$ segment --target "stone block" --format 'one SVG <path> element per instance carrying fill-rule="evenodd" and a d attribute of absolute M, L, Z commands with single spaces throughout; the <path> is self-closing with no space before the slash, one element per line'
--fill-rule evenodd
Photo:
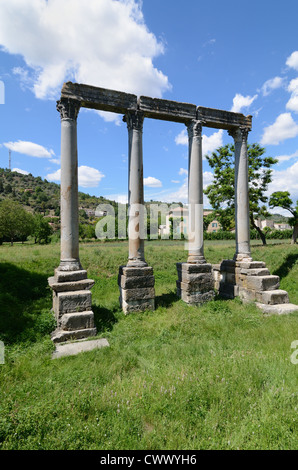
<path fill-rule="evenodd" d="M 267 265 L 263 262 L 255 261 L 238 261 L 240 262 L 236 262 L 236 267 L 239 267 L 245 269 L 252 269 L 265 268 L 266 266 Z"/>
<path fill-rule="evenodd" d="M 122 309 L 125 314 L 136 312 L 143 312 L 147 310 L 154 310 L 155 308 L 155 299 L 132 300 L 126 301 L 125 301 L 120 295 L 120 304 Z"/>
<path fill-rule="evenodd" d="M 104 338 L 99 338 L 101 339 L 77 341 L 73 343 L 57 344 L 55 350 L 52 355 L 52 359 L 56 359 L 61 357 L 65 357 L 80 354 L 78 353 L 90 351 L 95 349 L 99 349 L 104 347 L 108 347 L 109 345 L 108 341 Z"/>
<path fill-rule="evenodd" d="M 179 122 L 184 122 L 188 121 L 192 119 L 196 119 L 196 105 L 185 103 L 177 102 L 169 100 L 141 96 L 138 101 L 139 109 L 140 111 L 144 112 L 145 117 L 160 119 Z"/>
<path fill-rule="evenodd" d="M 288 294 L 287 292 L 283 290 L 278 289 L 276 290 L 272 290 L 261 292 L 257 292 L 256 295 L 256 299 L 258 302 L 270 305 L 289 303 L 289 299 Z"/>
<path fill-rule="evenodd" d="M 253 290 L 249 290 L 244 287 L 239 286 L 238 291 L 238 295 L 243 302 L 254 302 L 256 299 L 256 292 Z"/>
<path fill-rule="evenodd" d="M 142 268 L 125 266 L 120 266 L 119 270 L 119 274 L 128 277 L 137 277 L 148 276 L 153 275 L 153 268 L 149 266 L 141 267 Z"/>
<path fill-rule="evenodd" d="M 154 287 L 145 287 L 147 288 L 126 289 L 120 289 L 120 293 L 121 299 L 127 302 L 130 301 L 142 300 L 153 299 L 155 298 L 155 291 Z"/>
<path fill-rule="evenodd" d="M 176 263 L 177 271 L 179 274 L 179 271 L 185 271 L 190 274 L 199 273 L 211 273 L 212 271 L 212 265 L 208 263 L 197 264 L 187 263 Z"/>
<path fill-rule="evenodd" d="M 58 328 L 58 329 L 53 332 L 51 338 L 54 343 L 60 343 L 68 341 L 77 340 L 78 340 L 91 337 L 96 335 L 97 333 L 96 328 L 85 329 L 68 331 L 64 330 Z"/>
<path fill-rule="evenodd" d="M 66 282 L 70 282 L 77 281 L 85 279 L 87 279 L 87 272 L 86 270 L 68 271 L 61 271 L 57 268 L 56 270 L 55 268 L 55 282 L 61 283 Z"/>
<path fill-rule="evenodd" d="M 80 290 L 82 291 L 66 292 L 59 292 L 54 295 L 54 300 L 53 305 L 54 311 L 57 317 L 59 317 L 65 313 L 73 313 L 87 311 L 91 311 L 91 292 L 87 290 Z"/>
<path fill-rule="evenodd" d="M 87 289 L 87 290 L 91 289 L 94 285 L 95 281 L 88 279 L 76 280 L 61 282 L 56 282 L 56 278 L 54 277 L 50 277 L 49 279 L 48 277 L 48 282 L 51 288 L 56 292 L 61 292 L 74 291 L 83 290 Z"/>
<path fill-rule="evenodd" d="M 214 291 L 210 291 L 203 293 L 198 293 L 200 292 L 194 293 L 190 293 L 177 287 L 177 296 L 181 298 L 182 300 L 188 304 L 195 305 L 199 305 L 209 301 L 213 299 L 215 294 L 214 295 Z"/>
<path fill-rule="evenodd" d="M 149 287 L 153 287 L 155 282 L 154 276 L 153 275 L 141 276 L 127 277 L 123 275 L 119 277 L 119 284 L 122 289 L 133 289 Z"/>
<path fill-rule="evenodd" d="M 268 305 L 261 303 L 256 303 L 256 306 L 262 310 L 266 316 L 275 315 L 280 315 L 293 313 L 298 312 L 298 306 L 290 303 L 286 303 L 273 305 Z"/>
<path fill-rule="evenodd" d="M 263 268 L 251 269 L 240 268 L 240 273 L 244 275 L 251 276 L 267 276 L 271 274 L 267 268 Z"/>
<path fill-rule="evenodd" d="M 72 313 L 63 314 L 60 321 L 60 326 L 62 330 L 71 330 L 69 331 L 76 330 L 87 329 L 94 328 L 94 315 L 92 311 L 91 311 L 86 312 Z"/>
<path fill-rule="evenodd" d="M 260 292 L 260 291 L 275 290 L 279 288 L 279 276 L 270 275 L 268 276 L 247 276 L 246 283 L 246 287 L 250 290 L 254 290 Z"/>

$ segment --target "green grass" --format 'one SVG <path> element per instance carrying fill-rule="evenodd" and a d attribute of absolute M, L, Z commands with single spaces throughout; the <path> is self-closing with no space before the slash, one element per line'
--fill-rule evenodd
<path fill-rule="evenodd" d="M 50 359 L 53 348 L 49 334 L 53 327 L 51 309 L 51 292 L 47 286 L 47 280 L 59 263 L 59 246 L 14 245 L 0 247 L 0 338 L 5 344 L 5 364 L 0 366 L 0 449 L 177 449 L 296 449 L 298 445 L 297 406 L 298 365 L 291 364 L 291 343 L 298 338 L 298 315 L 264 317 L 254 305 L 244 305 L 237 299 L 226 301 L 217 299 L 201 307 L 189 307 L 175 296 L 176 262 L 186 260 L 184 244 L 178 241 L 146 242 L 146 259 L 155 272 L 157 309 L 153 312 L 124 316 L 119 307 L 117 279 L 119 266 L 127 262 L 127 242 L 81 244 L 81 263 L 88 271 L 88 276 L 96 281 L 92 294 L 93 305 L 99 337 L 107 337 L 111 347 L 55 360 Z M 253 259 L 265 261 L 271 273 L 281 276 L 281 287 L 289 292 L 290 301 L 298 304 L 297 286 L 298 278 L 297 247 L 282 243 L 267 246 L 253 245 Z M 222 242 L 206 242 L 205 254 L 208 261 L 214 263 L 233 256 L 234 243 Z"/>

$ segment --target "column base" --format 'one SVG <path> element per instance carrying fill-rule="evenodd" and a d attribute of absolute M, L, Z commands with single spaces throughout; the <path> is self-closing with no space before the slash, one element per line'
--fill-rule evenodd
<path fill-rule="evenodd" d="M 97 332 L 94 323 L 94 315 L 91 308 L 91 289 L 94 285 L 94 281 L 87 278 L 87 273 L 85 270 L 67 271 L 61 271 L 60 266 L 55 271 L 55 275 L 47 280 L 53 292 L 53 311 L 57 324 L 57 328 L 52 334 L 52 342 L 57 343 L 77 339 L 83 339 L 91 336 L 95 336 Z"/>
<path fill-rule="evenodd" d="M 211 300 L 214 298 L 214 283 L 212 273 L 212 265 L 207 263 L 197 263 L 195 264 L 187 262 L 188 263 L 177 263 L 178 282 L 176 280 L 177 290 L 177 294 L 182 300 L 191 305 L 199 305 Z"/>
<path fill-rule="evenodd" d="M 81 270 L 83 269 L 81 265 L 80 260 L 76 259 L 64 259 L 66 260 L 61 260 L 60 263 L 59 267 L 57 268 L 58 270 L 63 272 L 66 271 L 76 271 Z"/>
<path fill-rule="evenodd" d="M 155 310 L 155 291 L 154 287 L 155 281 L 153 274 L 153 268 L 147 265 L 134 267 L 128 264 L 127 266 L 120 266 L 119 271 L 118 282 L 120 293 L 119 299 L 121 308 L 125 314 L 136 312 L 142 312 L 146 310 Z"/>

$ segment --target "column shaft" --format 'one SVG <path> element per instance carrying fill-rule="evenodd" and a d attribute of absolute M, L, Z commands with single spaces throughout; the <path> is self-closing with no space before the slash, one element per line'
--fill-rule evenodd
<path fill-rule="evenodd" d="M 238 260 L 251 257 L 250 242 L 250 232 L 249 209 L 249 197 L 248 174 L 248 163 L 247 142 L 248 130 L 244 128 L 241 128 L 236 130 L 233 134 L 235 145 L 235 219 L 236 241 L 236 248 L 235 259 Z"/>
<path fill-rule="evenodd" d="M 61 115 L 61 209 L 61 261 L 59 270 L 70 271 L 81 269 L 79 258 L 79 231 L 78 208 L 78 168 L 77 145 L 77 117 L 79 110 L 79 104 L 73 100 L 60 100 L 56 106 Z"/>
<path fill-rule="evenodd" d="M 139 112 L 130 112 L 125 117 L 127 124 L 129 140 L 129 165 L 128 188 L 129 220 L 128 232 L 129 240 L 129 255 L 128 266 L 147 266 L 144 255 L 144 239 L 145 235 L 144 228 L 144 202 L 143 179 L 143 161 L 142 138 L 142 134 L 144 115 Z"/>
<path fill-rule="evenodd" d="M 202 263 L 206 262 L 204 257 L 203 226 L 203 183 L 202 160 L 202 126 L 200 121 L 193 120 L 187 125 L 189 141 L 189 160 L 188 183 L 188 201 L 189 207 L 188 212 L 189 216 L 188 227 L 189 246 L 188 263 Z"/>

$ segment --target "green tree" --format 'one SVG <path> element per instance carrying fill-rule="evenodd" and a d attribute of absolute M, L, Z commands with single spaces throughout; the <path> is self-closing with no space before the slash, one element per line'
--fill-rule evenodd
<path fill-rule="evenodd" d="M 234 228 L 235 212 L 235 202 L 234 179 L 235 172 L 234 161 L 234 146 L 229 144 L 218 149 L 211 156 L 206 155 L 207 160 L 211 168 L 214 169 L 214 182 L 206 188 L 205 193 L 208 197 L 211 205 L 214 210 L 223 230 L 230 230 Z M 272 180 L 272 171 L 271 166 L 277 162 L 275 158 L 265 156 L 265 149 L 256 144 L 248 145 L 248 168 L 249 190 L 250 219 L 251 227 L 257 230 L 264 245 L 266 244 L 266 238 L 264 233 L 255 223 L 255 219 L 259 217 L 267 217 L 270 215 L 266 207 L 268 200 L 266 193 L 269 184 Z"/>
<path fill-rule="evenodd" d="M 34 217 L 34 227 L 33 234 L 35 239 L 35 243 L 44 244 L 46 244 L 50 242 L 50 237 L 53 231 L 47 220 L 40 214 L 36 214 Z"/>
<path fill-rule="evenodd" d="M 24 241 L 32 232 L 33 225 L 32 220 L 32 216 L 26 212 L 24 208 L 18 203 L 8 199 L 5 200 L 0 203 L 0 232 L 3 237 L 9 238 L 11 245 L 13 245 L 14 240 L 18 238 Z"/>
<path fill-rule="evenodd" d="M 279 191 L 272 193 L 269 202 L 270 207 L 274 208 L 275 207 L 280 207 L 290 212 L 293 216 L 289 219 L 289 223 L 293 228 L 293 232 L 291 242 L 291 244 L 295 244 L 297 242 L 298 232 L 298 200 L 296 203 L 296 207 L 294 207 L 293 202 L 288 191 Z"/>

